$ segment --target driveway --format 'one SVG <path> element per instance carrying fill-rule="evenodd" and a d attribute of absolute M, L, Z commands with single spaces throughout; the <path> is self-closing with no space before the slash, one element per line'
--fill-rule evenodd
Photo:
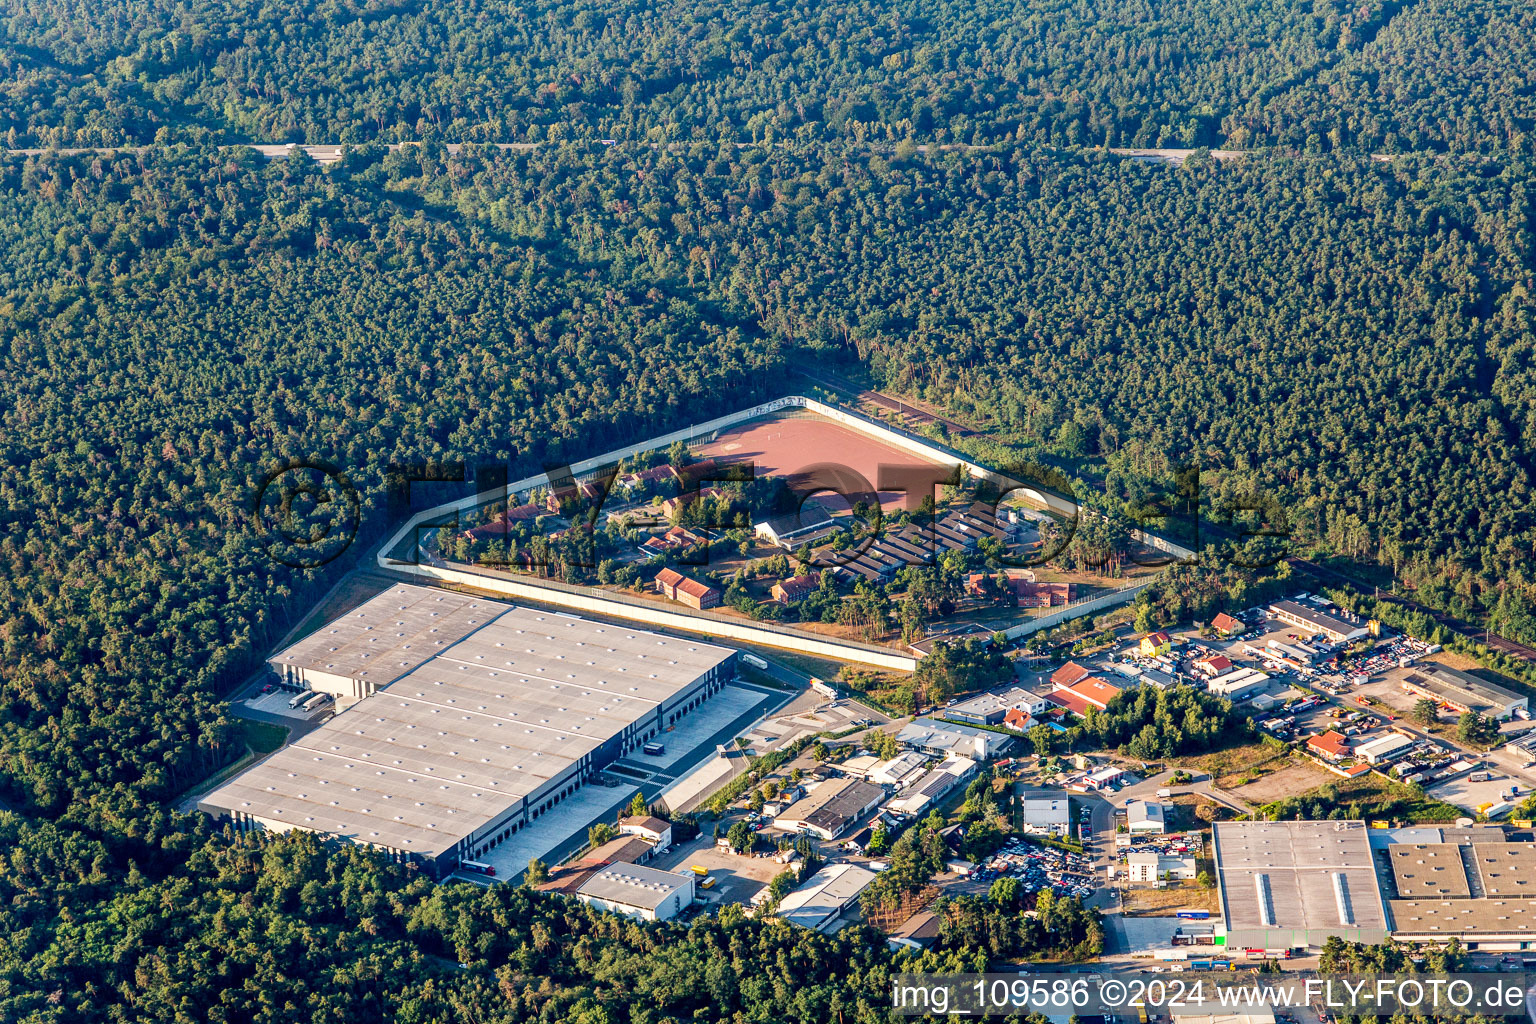
<path fill-rule="evenodd" d="M 1155 802 L 1161 799 L 1156 795 L 1160 789 L 1168 789 L 1171 795 L 1195 794 L 1222 804 L 1240 814 L 1250 814 L 1254 809 L 1239 798 L 1213 786 L 1211 777 L 1204 773 L 1190 772 L 1193 778 L 1191 783 L 1173 787 L 1168 783 L 1179 769 L 1171 769 L 1158 774 L 1134 785 L 1126 787 L 1114 795 L 1115 806 L 1121 808 L 1134 799 Z"/>

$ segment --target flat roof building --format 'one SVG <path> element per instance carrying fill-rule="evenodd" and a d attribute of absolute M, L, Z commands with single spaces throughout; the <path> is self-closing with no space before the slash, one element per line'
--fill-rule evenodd
<path fill-rule="evenodd" d="M 1335 644 L 1367 636 L 1369 631 L 1364 623 L 1349 613 L 1332 614 L 1314 605 L 1285 600 L 1270 605 L 1268 609 L 1270 617 L 1287 623 L 1305 631 L 1309 634 L 1322 634 Z"/>
<path fill-rule="evenodd" d="M 1213 825 L 1213 854 L 1218 875 L 1222 922 L 1228 947 L 1273 949 L 1318 948 L 1331 936 L 1373 944 L 1386 939 L 1389 928 L 1365 822 L 1331 820 L 1327 821 L 1223 822 Z"/>
<path fill-rule="evenodd" d="M 633 864 L 615 864 L 593 873 L 576 891 L 577 898 L 606 910 L 638 919 L 662 921 L 672 919 L 694 901 L 694 876 L 669 872 Z"/>
<path fill-rule="evenodd" d="M 905 726 L 897 735 L 898 740 L 910 746 L 942 753 L 953 753 L 986 761 L 1004 753 L 1015 743 L 1015 738 L 1006 734 L 963 725 L 937 721 L 931 718 L 920 718 Z"/>
<path fill-rule="evenodd" d="M 1170 879 L 1179 880 L 1194 878 L 1196 874 L 1196 857 L 1179 857 L 1162 854 L 1156 851 L 1139 851 L 1127 855 L 1127 876 L 1129 881 L 1144 883 Z"/>
<path fill-rule="evenodd" d="M 1132 833 L 1162 833 L 1166 831 L 1166 809 L 1163 804 L 1137 800 L 1127 803 L 1127 830 Z"/>
<path fill-rule="evenodd" d="M 1064 829 L 1070 824 L 1071 817 L 1069 797 L 1066 792 L 1059 790 L 1047 790 L 1025 789 L 1018 793 L 1023 824 L 1044 827 L 1058 827 Z"/>
<path fill-rule="evenodd" d="M 211 791 L 197 806 L 211 815 L 231 817 L 240 829 L 304 829 L 376 847 L 439 875 L 491 848 L 573 793 L 607 764 L 669 728 L 725 686 L 733 677 L 736 652 L 697 641 L 415 586 L 393 587 L 271 659 L 288 678 L 363 698 L 313 731 Z"/>
<path fill-rule="evenodd" d="M 785 896 L 780 902 L 777 913 L 782 919 L 805 928 L 828 931 L 840 916 L 874 880 L 875 872 L 852 864 L 839 864 L 822 868 L 803 885 Z"/>
<path fill-rule="evenodd" d="M 1214 849 L 1227 947 L 1316 948 L 1332 933 L 1351 941 L 1380 942 L 1385 935 L 1399 942 L 1445 942 L 1454 937 L 1472 950 L 1496 951 L 1536 949 L 1536 843 L 1507 841 L 1511 833 L 1497 826 L 1369 829 L 1360 821 L 1218 823 L 1214 828 Z M 1380 852 L 1386 870 L 1378 877 L 1372 851 Z M 1346 916 L 1354 918 L 1348 928 L 1334 923 Z M 1256 879 L 1270 877 L 1267 887 Z"/>
<path fill-rule="evenodd" d="M 985 693 L 947 708 L 944 716 L 958 721 L 981 725 L 996 725 L 1003 722 L 1009 710 L 1022 709 L 1032 714 L 1044 710 L 1046 699 L 1020 687 L 1015 687 L 1000 693 Z"/>

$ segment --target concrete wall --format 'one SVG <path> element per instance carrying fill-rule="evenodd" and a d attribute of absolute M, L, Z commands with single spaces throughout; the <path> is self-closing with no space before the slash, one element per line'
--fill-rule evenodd
<path fill-rule="evenodd" d="M 719 638 L 736 640 L 900 671 L 913 671 L 917 659 L 890 649 L 816 638 L 813 634 L 770 630 L 765 627 L 661 607 L 648 603 L 629 603 L 598 589 L 563 586 L 558 588 L 542 581 L 467 571 L 446 566 L 388 564 L 389 568 L 424 578 L 458 583 L 496 594 L 627 619 Z"/>
<path fill-rule="evenodd" d="M 1147 583 L 1135 584 L 1110 593 L 1076 602 L 1048 615 L 1037 618 L 1010 628 L 1004 632 L 1011 639 L 1022 637 L 1101 610 L 1131 602 L 1141 590 L 1149 584 Z"/>

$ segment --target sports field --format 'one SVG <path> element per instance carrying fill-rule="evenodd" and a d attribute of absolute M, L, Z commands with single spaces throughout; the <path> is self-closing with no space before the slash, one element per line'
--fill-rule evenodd
<path fill-rule="evenodd" d="M 777 416 L 747 422 L 721 432 L 715 440 L 695 449 L 696 457 L 713 458 L 722 463 L 755 462 L 757 477 L 786 477 L 793 488 L 803 494 L 817 493 L 819 502 L 834 512 L 845 510 L 862 497 L 872 501 L 877 494 L 882 507 L 916 509 L 925 495 L 934 493 L 930 486 L 913 481 L 909 491 L 899 489 L 899 480 L 932 476 L 939 464 L 880 441 L 828 419 L 799 416 Z"/>

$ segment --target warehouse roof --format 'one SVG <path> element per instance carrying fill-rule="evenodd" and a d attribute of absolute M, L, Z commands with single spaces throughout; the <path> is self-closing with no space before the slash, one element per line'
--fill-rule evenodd
<path fill-rule="evenodd" d="M 580 895 L 637 908 L 654 911 L 675 893 L 691 890 L 692 880 L 683 875 L 634 864 L 615 864 L 595 873 L 577 890 Z"/>
<path fill-rule="evenodd" d="M 1489 897 L 1499 896 L 1536 898 L 1536 843 L 1523 842 L 1519 843 L 1482 843 L 1475 845 L 1468 844 L 1468 855 L 1475 865 L 1484 893 Z"/>
<path fill-rule="evenodd" d="M 331 622 L 271 658 L 272 666 L 300 668 L 369 681 L 378 687 L 406 673 L 460 640 L 509 607 L 505 604 L 422 586 L 397 585 Z"/>
<path fill-rule="evenodd" d="M 1398 733 L 1388 733 L 1361 744 L 1355 748 L 1355 753 L 1367 758 L 1383 756 L 1413 745 L 1415 741 L 1411 738 Z"/>
<path fill-rule="evenodd" d="M 885 792 L 881 787 L 852 779 L 823 782 L 809 794 L 789 807 L 778 818 L 786 823 L 802 822 L 836 837 L 867 808 L 884 797 Z"/>
<path fill-rule="evenodd" d="M 458 621 L 474 630 L 411 671 L 207 795 L 199 806 L 244 814 L 427 856 L 438 855 L 541 786 L 733 654 L 725 648 L 557 613 L 482 601 Z M 369 603 L 398 600 L 397 591 L 428 588 L 394 588 Z"/>
<path fill-rule="evenodd" d="M 1459 845 L 1443 843 L 1429 844 L 1394 844 L 1388 848 L 1398 895 L 1406 899 L 1437 897 L 1470 897 L 1469 884 Z"/>
<path fill-rule="evenodd" d="M 1474 704 L 1480 704 L 1500 710 L 1525 699 L 1522 695 L 1469 674 L 1442 664 L 1426 662 L 1415 664 L 1410 672 L 1403 677 L 1403 683 L 1443 698 L 1449 698 L 1458 703 L 1466 703 L 1469 697 Z"/>
<path fill-rule="evenodd" d="M 1401 936 L 1503 934 L 1526 936 L 1536 942 L 1536 899 L 1489 898 L 1485 899 L 1416 899 L 1394 900 L 1390 902 L 1394 934 Z"/>
<path fill-rule="evenodd" d="M 779 903 L 778 912 L 780 917 L 792 923 L 813 929 L 820 928 L 850 904 L 874 881 L 875 873 L 851 863 L 826 867 L 817 872 L 805 885 L 785 896 Z"/>
<path fill-rule="evenodd" d="M 1334 614 L 1329 613 L 1315 606 L 1302 604 L 1295 601 L 1283 600 L 1270 605 L 1271 611 L 1300 622 L 1336 640 L 1358 633 L 1363 632 L 1364 628 L 1357 622 L 1353 622 Z"/>
<path fill-rule="evenodd" d="M 1028 706 L 1039 699 L 1031 692 L 1020 687 L 1013 687 L 1001 693 L 987 692 L 951 706 L 947 712 L 951 714 L 967 714 L 984 717 L 998 714 L 1019 706 Z"/>
<path fill-rule="evenodd" d="M 1161 828 L 1166 825 L 1166 809 L 1163 804 L 1139 800 L 1133 800 L 1126 805 L 1127 811 L 1128 824 L 1132 826 L 1143 823 L 1154 824 Z"/>
<path fill-rule="evenodd" d="M 1386 929 L 1386 923 L 1378 881 L 1363 821 L 1326 821 L 1226 822 L 1213 825 L 1215 859 L 1220 877 L 1221 903 L 1227 930 L 1268 928 L 1291 929 Z"/>

